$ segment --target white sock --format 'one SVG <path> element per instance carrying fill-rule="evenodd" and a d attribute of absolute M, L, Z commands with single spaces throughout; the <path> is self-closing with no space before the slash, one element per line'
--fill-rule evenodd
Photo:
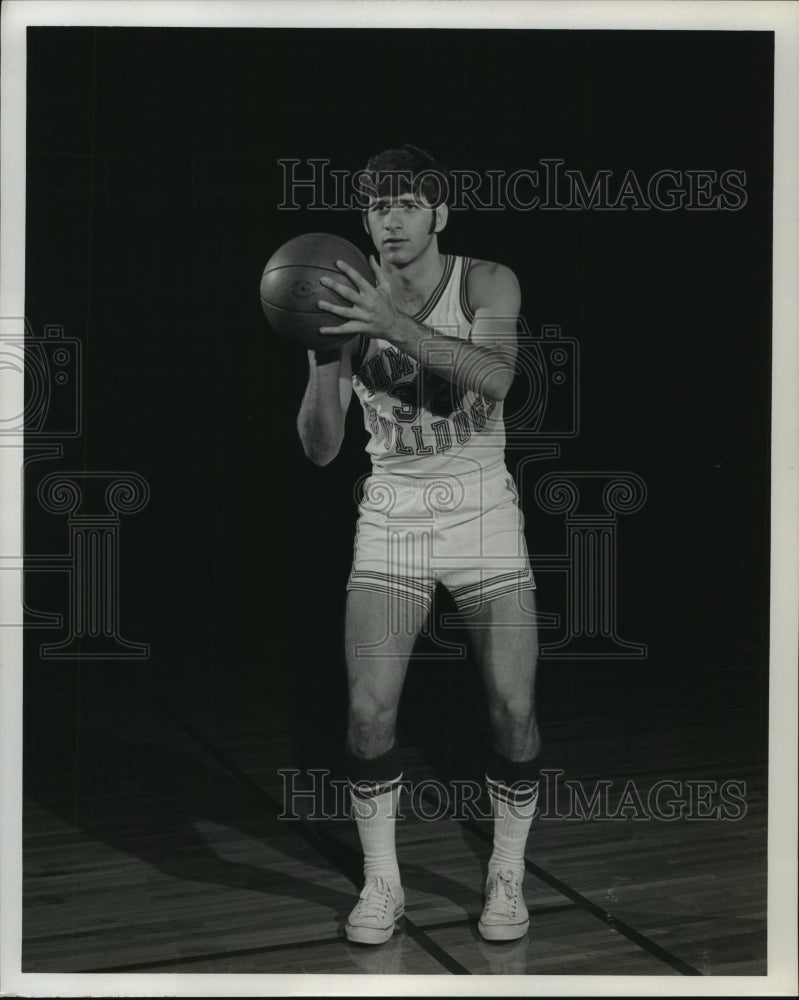
<path fill-rule="evenodd" d="M 379 794 L 360 799 L 356 794 L 352 794 L 352 805 L 364 857 L 364 873 L 365 879 L 379 875 L 386 877 L 399 884 L 400 878 L 395 845 L 395 826 L 401 788 L 401 775 L 388 785 L 382 785 Z"/>
<path fill-rule="evenodd" d="M 537 782 L 523 792 L 511 790 L 505 785 L 487 777 L 486 782 L 494 816 L 493 850 L 488 866 L 489 876 L 500 870 L 511 869 L 520 875 L 524 874 L 524 860 L 527 838 L 536 807 L 538 795 L 538 787 Z"/>

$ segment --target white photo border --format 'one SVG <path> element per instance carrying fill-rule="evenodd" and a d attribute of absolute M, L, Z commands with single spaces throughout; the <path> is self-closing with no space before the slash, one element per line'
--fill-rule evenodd
<path fill-rule="evenodd" d="M 794 995 L 797 991 L 797 613 L 799 593 L 797 513 L 799 509 L 799 423 L 797 419 L 799 226 L 799 111 L 799 4 L 777 2 L 729 2 L 590 0 L 469 0 L 391 0 L 387 2 L 234 0 L 85 0 L 5 0 L 1 15 L 0 214 L 0 317 L 24 317 L 26 28 L 30 26 L 299 27 L 469 28 L 619 30 L 767 30 L 775 35 L 774 239 L 772 429 L 772 500 L 768 876 L 768 975 L 761 977 L 475 976 L 466 978 L 427 976 L 220 975 L 208 974 L 26 974 L 21 972 L 22 628 L 0 628 L 0 817 L 0 993 L 33 996 L 115 996 L 404 995 L 708 995 Z M 0 446 L 0 553 L 22 552 L 22 448 Z M 22 614 L 21 573 L 0 573 L 0 621 Z M 23 384 L 4 376 L 5 405 L 13 412 L 22 412 Z"/>

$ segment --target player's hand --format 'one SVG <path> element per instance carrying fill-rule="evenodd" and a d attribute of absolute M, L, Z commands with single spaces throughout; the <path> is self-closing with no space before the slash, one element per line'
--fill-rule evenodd
<path fill-rule="evenodd" d="M 320 328 L 320 333 L 343 334 L 365 334 L 371 337 L 388 338 L 399 319 L 400 314 L 393 303 L 388 279 L 374 257 L 370 255 L 369 262 L 375 276 L 376 286 L 372 286 L 354 269 L 343 261 L 337 260 L 336 265 L 354 284 L 356 288 L 332 278 L 322 277 L 320 282 L 350 304 L 345 307 L 320 299 L 317 304 L 319 308 L 344 318 L 345 322 L 338 326 Z"/>

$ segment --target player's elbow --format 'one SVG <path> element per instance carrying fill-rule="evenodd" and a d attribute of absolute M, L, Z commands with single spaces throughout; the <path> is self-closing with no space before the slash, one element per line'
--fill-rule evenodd
<path fill-rule="evenodd" d="M 299 435 L 304 453 L 313 464 L 322 467 L 331 463 L 339 453 L 343 438 L 343 433 L 323 433 L 315 432 L 298 422 Z"/>
<path fill-rule="evenodd" d="M 304 445 L 304 451 L 306 456 L 311 462 L 317 466 L 322 467 L 329 465 L 337 456 L 339 451 L 339 447 L 321 447 L 313 445 L 308 446 Z"/>
<path fill-rule="evenodd" d="M 339 420 L 337 414 L 333 415 L 304 404 L 299 411 L 296 424 L 298 434 L 305 456 L 317 466 L 324 466 L 333 461 L 339 452 L 344 436 L 344 424 L 343 415 Z"/>

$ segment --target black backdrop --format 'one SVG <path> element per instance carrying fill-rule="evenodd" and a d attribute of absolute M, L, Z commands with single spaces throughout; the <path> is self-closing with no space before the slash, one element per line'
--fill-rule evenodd
<path fill-rule="evenodd" d="M 54 519 L 39 508 L 34 489 L 43 474 L 60 468 L 137 471 L 151 486 L 149 506 L 122 522 L 120 628 L 125 638 L 151 643 L 150 661 L 107 666 L 195 687 L 248 672 L 246 684 L 334 678 L 341 687 L 340 626 L 354 523 L 353 482 L 367 467 L 358 413 L 338 462 L 320 471 L 304 460 L 294 423 L 305 379 L 305 355 L 270 334 L 256 294 L 263 264 L 280 242 L 303 231 L 334 230 L 368 250 L 357 213 L 281 212 L 278 158 L 326 157 L 336 169 L 358 169 L 376 149 L 408 141 L 423 145 L 454 169 L 532 169 L 551 156 L 589 177 L 599 168 L 646 177 L 660 169 L 745 171 L 747 202 L 739 210 L 453 212 L 441 248 L 507 263 L 521 280 L 524 316 L 533 330 L 552 322 L 580 343 L 580 434 L 540 470 L 629 470 L 646 482 L 647 504 L 619 524 L 619 629 L 623 638 L 648 644 L 648 658 L 616 673 L 607 661 L 545 664 L 544 674 L 586 681 L 602 676 L 609 696 L 634 681 L 644 693 L 665 673 L 687 690 L 706 681 L 706 694 L 745 684 L 762 698 L 767 666 L 768 513 L 773 39 L 769 33 L 726 32 L 107 29 L 35 28 L 28 31 L 28 149 L 26 315 L 35 332 L 52 322 L 82 341 L 85 406 L 81 438 L 66 442 L 63 460 L 29 466 L 25 543 L 30 554 L 52 544 Z M 535 510 L 525 499 L 530 547 L 539 553 L 563 550 L 562 523 Z M 28 685 L 82 668 L 78 660 L 37 667 L 39 644 L 58 637 L 31 628 L 25 648 Z M 58 611 L 64 589 L 46 574 L 29 574 L 27 597 L 31 606 Z M 562 592 L 541 576 L 542 606 L 561 612 Z"/>

